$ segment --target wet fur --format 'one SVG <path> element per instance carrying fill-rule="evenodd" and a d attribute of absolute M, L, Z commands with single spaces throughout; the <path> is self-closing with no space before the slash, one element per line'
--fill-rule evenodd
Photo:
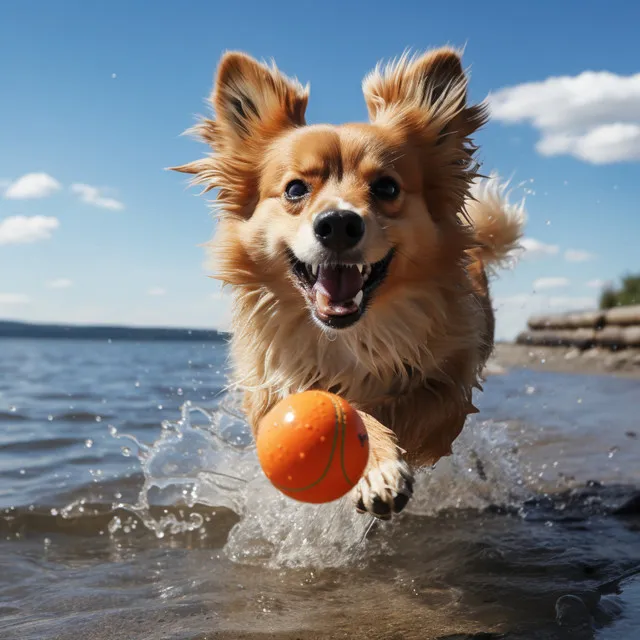
<path fill-rule="evenodd" d="M 466 104 L 467 81 L 457 52 L 445 47 L 418 57 L 405 56 L 365 77 L 363 89 L 371 123 L 307 126 L 304 119 L 309 90 L 276 70 L 239 53 L 225 53 L 218 70 L 212 100 L 216 118 L 201 120 L 194 132 L 212 147 L 211 155 L 178 168 L 208 190 L 217 189 L 218 226 L 211 250 L 216 277 L 230 287 L 233 296 L 232 355 L 237 384 L 245 390 L 245 408 L 255 435 L 261 417 L 279 400 L 292 393 L 317 387 L 342 395 L 360 411 L 371 437 L 370 472 L 353 494 L 359 508 L 385 518 L 405 505 L 412 492 L 410 469 L 447 456 L 468 415 L 473 412 L 472 389 L 479 385 L 483 367 L 493 348 L 494 321 L 487 274 L 515 248 L 521 232 L 522 212 L 507 202 L 499 186 L 481 185 L 471 136 L 487 120 L 484 106 Z M 293 283 L 286 251 L 303 237 L 302 227 L 314 214 L 341 201 L 361 212 L 367 223 L 367 262 L 379 261 L 392 246 L 397 249 L 387 278 L 357 325 L 342 331 L 329 331 L 313 321 L 304 298 Z M 373 202 L 368 188 L 372 178 L 385 172 L 396 176 L 404 187 L 397 203 Z M 287 180 L 302 174 L 313 184 L 313 192 L 303 205 L 287 203 L 281 197 Z"/>

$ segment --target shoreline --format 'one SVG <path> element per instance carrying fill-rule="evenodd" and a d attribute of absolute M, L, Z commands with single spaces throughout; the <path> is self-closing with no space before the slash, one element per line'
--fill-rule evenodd
<path fill-rule="evenodd" d="M 632 348 L 613 351 L 608 349 L 594 348 L 582 350 L 575 347 L 522 345 L 514 343 L 501 342 L 496 343 L 493 354 L 487 364 L 486 375 L 498 375 L 510 369 L 520 368 L 561 373 L 601 375 L 640 379 L 640 349 Z"/>

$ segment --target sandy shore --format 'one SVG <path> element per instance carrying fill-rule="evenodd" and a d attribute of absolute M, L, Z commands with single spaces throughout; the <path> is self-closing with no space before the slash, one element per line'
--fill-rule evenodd
<path fill-rule="evenodd" d="M 511 343 L 498 343 L 495 348 L 494 354 L 487 367 L 487 374 L 496 374 L 511 368 L 525 368 L 558 372 L 580 373 L 587 374 L 614 375 L 626 377 L 640 378 L 640 349 L 627 349 L 616 352 L 597 348 L 581 351 L 575 348 L 565 347 L 546 347 L 522 345 Z"/>

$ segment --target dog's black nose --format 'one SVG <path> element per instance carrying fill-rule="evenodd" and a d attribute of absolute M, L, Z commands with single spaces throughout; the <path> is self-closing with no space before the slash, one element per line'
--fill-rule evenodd
<path fill-rule="evenodd" d="M 363 218 L 358 214 L 352 211 L 346 210 L 330 210 L 322 213 L 317 216 L 313 224 L 314 233 L 316 237 L 322 245 L 328 249 L 338 252 L 344 251 L 355 247 L 364 235 L 365 227 Z"/>

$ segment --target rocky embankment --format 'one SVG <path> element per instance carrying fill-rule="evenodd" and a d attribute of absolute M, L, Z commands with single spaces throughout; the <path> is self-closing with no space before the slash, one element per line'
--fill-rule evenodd
<path fill-rule="evenodd" d="M 530 317 L 527 329 L 518 336 L 515 343 L 499 343 L 496 348 L 487 372 L 498 371 L 502 368 L 523 367 L 545 370 L 581 373 L 614 374 L 640 377 L 640 305 L 612 309 Z"/>

